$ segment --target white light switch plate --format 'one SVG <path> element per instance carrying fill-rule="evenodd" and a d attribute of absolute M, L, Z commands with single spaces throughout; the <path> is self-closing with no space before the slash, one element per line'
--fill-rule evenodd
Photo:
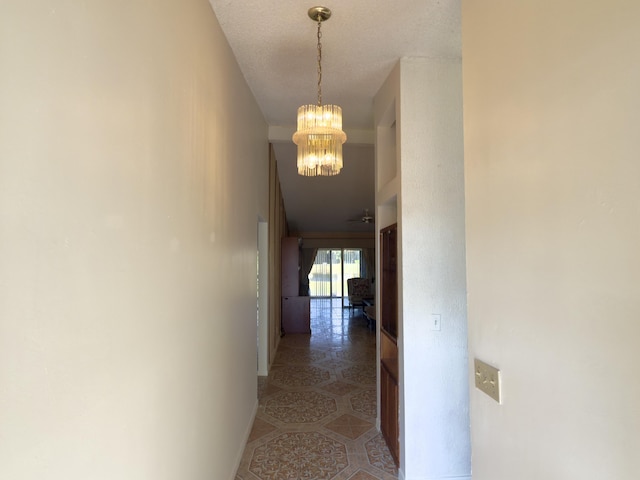
<path fill-rule="evenodd" d="M 500 392 L 500 370 L 477 359 L 474 359 L 475 386 L 495 400 L 499 403 L 501 403 Z"/>

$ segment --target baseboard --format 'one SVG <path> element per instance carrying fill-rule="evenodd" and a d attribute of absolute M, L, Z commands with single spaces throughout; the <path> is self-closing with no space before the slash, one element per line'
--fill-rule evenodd
<path fill-rule="evenodd" d="M 238 453 L 232 475 L 229 480 L 235 480 L 238 470 L 240 466 L 245 448 L 252 430 L 255 419 L 257 414 L 259 403 L 258 399 L 256 399 L 248 426 L 244 434 L 242 443 L 242 447 Z"/>

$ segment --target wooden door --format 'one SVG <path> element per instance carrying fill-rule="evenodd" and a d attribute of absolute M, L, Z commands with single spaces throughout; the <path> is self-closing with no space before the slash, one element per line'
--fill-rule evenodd
<path fill-rule="evenodd" d="M 399 442 L 399 390 L 398 386 L 399 374 L 398 351 L 397 345 L 398 335 L 398 306 L 397 265 L 397 225 L 395 224 L 380 230 L 380 259 L 381 273 L 380 296 L 381 329 L 380 336 L 380 409 L 381 430 L 391 453 L 397 465 L 399 466 L 400 447 Z"/>

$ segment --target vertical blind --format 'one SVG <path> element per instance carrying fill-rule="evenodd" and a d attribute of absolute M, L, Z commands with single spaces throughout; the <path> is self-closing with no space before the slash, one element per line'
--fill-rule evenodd
<path fill-rule="evenodd" d="M 347 292 L 346 282 L 348 278 L 360 277 L 362 273 L 362 253 L 361 249 L 318 249 L 314 263 L 309 275 L 310 295 L 313 297 L 341 297 L 346 296 Z"/>

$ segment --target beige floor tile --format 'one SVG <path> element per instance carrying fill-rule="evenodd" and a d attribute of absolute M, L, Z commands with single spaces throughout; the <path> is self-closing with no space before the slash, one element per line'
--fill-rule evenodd
<path fill-rule="evenodd" d="M 397 480 L 397 469 L 383 439 L 375 427 L 377 411 L 376 403 L 375 332 L 368 329 L 366 321 L 358 310 L 350 315 L 349 309 L 341 307 L 339 300 L 311 300 L 312 334 L 288 335 L 282 338 L 269 377 L 258 377 L 258 395 L 260 406 L 235 480 Z"/>
<path fill-rule="evenodd" d="M 248 439 L 248 443 L 252 442 L 272 432 L 277 429 L 277 427 L 264 420 L 260 418 L 256 418 L 254 421 L 253 427 Z"/>
<path fill-rule="evenodd" d="M 373 427 L 372 423 L 349 414 L 345 414 L 324 425 L 324 427 L 350 439 L 356 439 Z"/>

